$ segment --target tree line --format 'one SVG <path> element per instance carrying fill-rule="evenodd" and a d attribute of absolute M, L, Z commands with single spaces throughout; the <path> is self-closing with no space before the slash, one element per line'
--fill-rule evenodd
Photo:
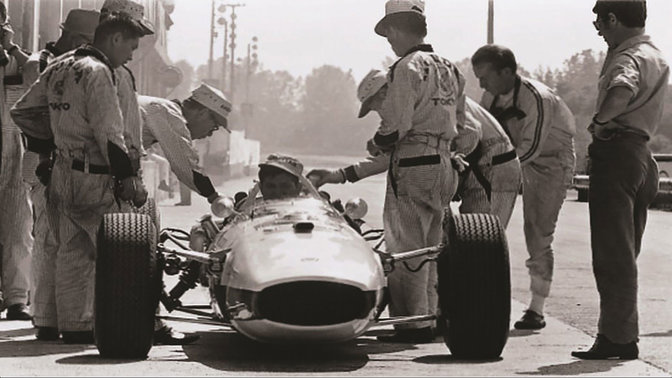
<path fill-rule="evenodd" d="M 366 154 L 365 143 L 374 133 L 379 123 L 377 115 L 371 114 L 361 119 L 357 118 L 359 103 L 356 96 L 357 84 L 351 72 L 332 65 L 322 65 L 304 77 L 295 77 L 286 71 L 274 71 L 254 66 L 248 77 L 246 61 L 242 60 L 237 66 L 234 86 L 236 106 L 249 99 L 251 106 L 246 109 L 246 114 L 250 116 L 244 121 L 239 107 L 235 108 L 230 120 L 233 128 L 237 128 L 244 123 L 246 136 L 260 141 L 263 153 L 273 151 L 283 151 L 291 153 L 342 155 L 362 155 Z M 605 53 L 585 50 L 571 56 L 560 68 L 555 70 L 539 68 L 531 72 L 522 67 L 518 68 L 521 74 L 543 82 L 555 90 L 571 109 L 576 119 L 577 131 L 575 146 L 577 157 L 577 173 L 585 170 L 587 147 L 591 140 L 586 130 L 594 113 L 599 73 L 605 58 Z M 672 87 L 667 93 L 664 115 L 657 134 L 651 142 L 652 151 L 659 153 L 672 153 Z M 194 69 L 182 60 L 175 64 L 183 70 L 184 81 L 172 94 L 187 98 L 189 89 L 198 81 L 208 77 L 207 65 Z M 483 94 L 473 73 L 469 58 L 456 62 L 467 79 L 466 94 L 478 101 Z M 386 70 L 394 60 L 387 56 L 378 69 Z M 213 72 L 221 72 L 221 58 L 213 64 Z"/>

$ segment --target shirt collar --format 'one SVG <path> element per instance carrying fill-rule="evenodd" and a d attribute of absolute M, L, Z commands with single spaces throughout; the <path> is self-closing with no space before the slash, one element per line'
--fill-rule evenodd
<path fill-rule="evenodd" d="M 633 47 L 639 44 L 646 43 L 651 44 L 651 40 L 649 35 L 643 34 L 642 35 L 638 35 L 627 39 L 613 49 L 608 52 L 612 53 L 612 54 L 621 52 Z"/>

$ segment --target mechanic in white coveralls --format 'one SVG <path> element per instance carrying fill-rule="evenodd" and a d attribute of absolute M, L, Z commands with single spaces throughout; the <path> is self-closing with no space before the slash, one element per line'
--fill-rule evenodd
<path fill-rule="evenodd" d="M 28 145 L 23 157 L 23 177 L 30 189 L 30 196 L 33 212 L 33 231 L 34 241 L 32 253 L 32 303 L 33 323 L 36 328 L 36 337 L 40 340 L 55 340 L 59 338 L 57 327 L 55 295 L 55 252 L 53 248 L 45 249 L 44 245 L 49 242 L 54 243 L 54 237 L 49 228 L 46 212 L 46 200 L 45 191 L 51 169 L 52 162 L 47 154 L 39 165 L 40 155 L 37 151 L 44 150 L 43 146 L 33 145 L 40 140 L 28 138 Z M 68 14 L 64 23 L 60 25 L 62 32 L 60 37 L 57 41 L 47 43 L 44 49 L 31 55 L 23 68 L 23 81 L 28 86 L 35 82 L 51 61 L 83 44 L 92 42 L 95 30 L 99 22 L 100 12 L 93 10 L 73 9 Z M 54 254 L 46 254 L 47 249 Z M 46 146 L 48 150 L 54 146 Z"/>
<path fill-rule="evenodd" d="M 22 81 L 20 72 L 28 57 L 27 53 L 23 51 L 13 42 L 14 32 L 8 21 L 7 9 L 4 3 L 0 3 L 0 107 L 1 124 L 0 201 L 0 214 L 4 214 L 0 220 L 0 299 L 0 313 L 6 309 L 6 320 L 30 320 L 31 316 L 27 306 L 29 300 L 31 268 L 31 252 L 33 241 L 31 233 L 32 220 L 27 188 L 21 176 L 22 166 L 23 143 L 20 131 L 12 121 L 9 115 L 9 110 L 13 104 L 27 88 Z"/>
<path fill-rule="evenodd" d="M 507 226 L 512 213 L 521 183 L 521 170 L 513 148 L 506 134 L 493 116 L 474 101 L 467 97 L 465 110 L 466 122 L 464 127 L 458 127 L 458 136 L 452 141 L 456 148 L 454 160 L 458 166 L 463 165 L 458 192 L 461 198 L 460 213 L 489 213 L 498 216 L 503 227 Z M 316 187 L 329 183 L 356 182 L 364 178 L 384 172 L 389 168 L 389 154 L 374 156 L 370 156 L 359 162 L 340 169 L 313 169 L 308 173 L 308 177 Z M 387 77 L 381 70 L 371 70 L 358 86 L 358 97 L 362 103 L 359 118 L 363 117 L 371 110 L 379 112 L 387 91 Z M 479 170 L 480 179 L 470 172 L 475 165 Z M 470 162 L 464 165 L 466 153 Z"/>
<path fill-rule="evenodd" d="M 124 139 L 124 124 L 117 93 L 115 69 L 131 59 L 141 37 L 151 32 L 151 28 L 139 13 L 108 12 L 96 29 L 93 45 L 86 45 L 52 62 L 28 91 L 12 109 L 12 117 L 27 137 L 37 139 L 46 145 L 52 137 L 56 148 L 56 157 L 47 191 L 47 213 L 50 226 L 56 237 L 56 279 L 55 284 L 58 327 L 65 343 L 91 343 L 93 339 L 93 312 L 96 236 L 103 214 L 118 209 L 117 201 L 132 201 L 139 207 L 146 201 L 147 193 L 131 161 Z"/>
<path fill-rule="evenodd" d="M 518 75 L 515 57 L 510 49 L 496 45 L 487 45 L 478 49 L 471 59 L 474 71 L 484 91 L 481 105 L 490 111 L 500 123 L 509 136 L 516 150 L 523 172 L 523 200 L 524 230 L 529 258 L 526 262 L 531 279 L 531 301 L 522 318 L 513 325 L 519 329 L 542 329 L 545 325 L 543 314 L 544 303 L 549 294 L 553 273 L 554 258 L 551 244 L 559 213 L 572 179 L 575 159 L 573 143 L 575 132 L 575 119 L 569 108 L 553 90 L 541 83 Z"/>
<path fill-rule="evenodd" d="M 383 121 L 374 136 L 366 145 L 372 156 L 391 152 L 383 219 L 387 249 L 392 253 L 427 247 L 441 243 L 443 211 L 448 206 L 457 186 L 457 173 L 452 167 L 450 157 L 450 141 L 457 135 L 456 124 L 465 120 L 458 120 L 458 106 L 464 106 L 464 79 L 456 66 L 434 53 L 432 47 L 424 42 L 427 31 L 423 0 L 389 0 L 385 6 L 385 15 L 374 28 L 375 32 L 387 39 L 396 55 L 401 58 L 389 69 L 387 95 L 380 112 Z M 415 273 L 399 268 L 388 276 L 390 294 L 390 315 L 395 316 L 434 314 L 438 306 L 436 263 L 429 263 Z M 395 335 L 378 337 L 384 341 L 419 343 L 432 341 L 434 320 L 396 326 Z M 424 258 L 419 258 L 409 264 L 419 264 Z"/>

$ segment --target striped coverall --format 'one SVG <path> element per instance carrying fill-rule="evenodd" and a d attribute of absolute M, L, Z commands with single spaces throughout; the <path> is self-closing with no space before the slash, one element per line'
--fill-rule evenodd
<path fill-rule="evenodd" d="M 455 152 L 465 154 L 469 165 L 466 171 L 460 175 L 460 183 L 457 193 L 461 196 L 460 213 L 484 213 L 496 215 L 505 229 L 509 223 L 520 188 L 522 176 L 520 165 L 513 146 L 499 123 L 490 113 L 471 98 L 466 98 L 466 120 L 465 127 L 458 127 L 458 135 L 454 140 Z"/>
<path fill-rule="evenodd" d="M 410 50 L 391 67 L 388 73 L 388 91 L 380 112 L 382 121 L 373 139 L 374 146 L 391 151 L 383 216 L 387 250 L 393 254 L 439 244 L 442 240 L 442 224 L 444 208 L 448 207 L 457 187 L 457 174 L 450 161 L 450 142 L 457 135 L 456 124 L 463 120 L 464 78 L 457 68 L 450 62 L 434 53 L 431 45 L 419 45 Z M 425 264 L 417 273 L 401 268 L 388 275 L 388 285 L 390 292 L 390 316 L 423 315 L 436 313 L 438 304 L 436 263 Z M 422 328 L 434 326 L 433 320 L 397 326 L 400 328 Z M 424 256 L 407 261 L 412 266 L 418 266 Z"/>
<path fill-rule="evenodd" d="M 31 215 L 28 188 L 22 179 L 22 157 L 24 149 L 21 133 L 9 116 L 9 110 L 14 103 L 27 88 L 22 82 L 16 59 L 10 56 L 10 62 L 4 67 L 0 68 L 0 80 L 3 84 L 0 92 L 1 140 L 2 146 L 1 150 L 2 154 L 0 168 L 0 236 L 0 290 L 4 299 L 4 307 L 19 304 L 28 304 L 31 290 L 31 253 L 33 242 L 31 231 L 33 221 Z"/>
<path fill-rule="evenodd" d="M 45 244 L 45 253 L 55 256 L 54 281 L 58 329 L 62 332 L 93 330 L 93 314 L 96 238 L 102 216 L 116 207 L 113 191 L 114 179 L 121 180 L 135 175 L 124 141 L 124 123 L 118 99 L 114 72 L 104 54 L 90 45 L 61 56 L 52 62 L 28 91 L 12 108 L 12 117 L 28 138 L 43 146 L 56 145 L 56 156 L 50 181 L 47 187 L 47 218 L 54 237 L 54 245 Z"/>
<path fill-rule="evenodd" d="M 575 158 L 573 143 L 575 132 L 575 121 L 572 112 L 555 92 L 540 82 L 518 76 L 514 88 L 509 93 L 495 97 L 488 92 L 484 93 L 481 104 L 493 114 L 510 137 L 519 159 L 523 174 L 523 201 L 524 231 L 529 258 L 526 262 L 531 279 L 531 292 L 542 297 L 548 297 L 552 280 L 554 260 L 552 246 L 553 236 L 560 210 L 572 181 Z"/>

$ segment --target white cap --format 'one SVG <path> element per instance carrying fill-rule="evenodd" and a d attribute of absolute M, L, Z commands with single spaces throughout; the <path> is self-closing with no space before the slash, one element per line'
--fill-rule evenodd
<path fill-rule="evenodd" d="M 400 13 L 413 13 L 418 14 L 424 17 L 425 5 L 424 0 L 388 0 L 385 5 L 385 15 L 375 26 L 374 30 L 377 34 L 385 37 L 385 31 L 390 15 Z"/>
<path fill-rule="evenodd" d="M 357 92 L 357 96 L 361 103 L 362 103 L 358 117 L 360 118 L 365 116 L 370 110 L 370 101 L 387 83 L 387 77 L 385 73 L 380 70 L 373 69 L 363 78 L 358 87 Z"/>
<path fill-rule="evenodd" d="M 232 105 L 221 91 L 209 85 L 202 83 L 199 87 L 192 91 L 191 98 L 216 114 L 220 120 L 221 124 L 226 128 L 227 122 L 226 120 L 232 109 Z"/>
<path fill-rule="evenodd" d="M 106 0 L 101 8 L 101 22 L 107 13 L 122 13 L 128 15 L 143 31 L 145 35 L 154 34 L 153 26 L 151 24 L 148 20 L 144 18 L 144 7 L 143 5 L 131 0 Z"/>

